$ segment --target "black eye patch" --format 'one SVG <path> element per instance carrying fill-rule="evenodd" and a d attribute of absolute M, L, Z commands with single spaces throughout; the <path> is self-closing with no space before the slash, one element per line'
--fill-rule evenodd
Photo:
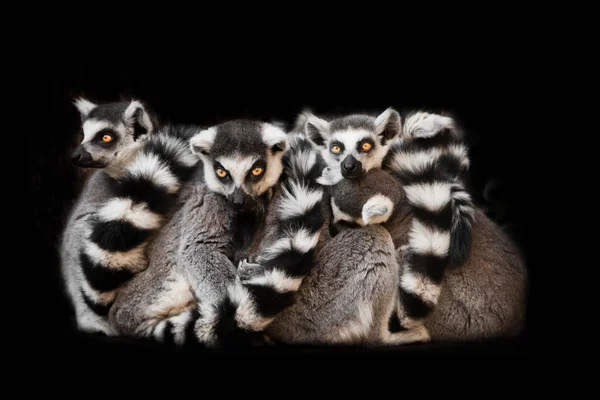
<path fill-rule="evenodd" d="M 249 171 L 246 178 L 253 182 L 262 179 L 262 178 L 266 172 L 266 163 L 264 160 L 260 160 L 256 162 L 255 162 L 252 167 Z"/>
<path fill-rule="evenodd" d="M 224 168 L 220 163 L 215 162 L 214 164 L 214 168 L 215 174 L 219 180 L 220 180 L 224 182 L 230 179 L 231 177 L 229 171 Z"/>
<path fill-rule="evenodd" d="M 329 149 L 331 153 L 335 155 L 339 155 L 343 153 L 345 149 L 345 148 L 344 144 L 338 141 L 334 141 L 329 144 Z"/>
<path fill-rule="evenodd" d="M 356 148 L 358 152 L 367 153 L 371 152 L 374 148 L 375 147 L 375 143 L 372 139 L 368 138 L 359 141 Z"/>
<path fill-rule="evenodd" d="M 94 143 L 103 147 L 111 147 L 117 143 L 119 137 L 116 132 L 110 129 L 106 128 L 97 132 L 93 140 Z"/>

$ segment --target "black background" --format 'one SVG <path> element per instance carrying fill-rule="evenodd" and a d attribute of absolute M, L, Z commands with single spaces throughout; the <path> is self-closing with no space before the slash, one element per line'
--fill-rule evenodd
<path fill-rule="evenodd" d="M 149 105 L 161 120 L 183 123 L 212 124 L 232 118 L 276 119 L 291 123 L 299 111 L 308 106 L 315 112 L 377 110 L 392 106 L 400 110 L 417 109 L 451 112 L 467 131 L 471 154 L 471 191 L 476 200 L 481 202 L 484 185 L 491 179 L 499 179 L 503 189 L 496 194 L 499 204 L 506 209 L 505 222 L 511 222 L 511 233 L 526 257 L 530 275 L 530 307 L 525 341 L 477 344 L 459 347 L 465 352 L 521 350 L 534 339 L 536 266 L 531 247 L 536 210 L 531 183 L 535 180 L 534 142 L 527 112 L 531 98 L 527 83 L 527 69 L 517 68 L 513 56 L 495 50 L 469 57 L 454 53 L 434 56 L 427 52 L 423 62 L 412 62 L 406 58 L 394 62 L 353 53 L 331 54 L 326 56 L 300 57 L 292 51 L 280 57 L 271 57 L 265 49 L 232 55 L 226 51 L 213 54 L 204 52 L 200 58 L 187 58 L 182 55 L 166 54 L 148 59 L 93 59 L 63 58 L 50 62 L 38 76 L 38 100 L 43 106 L 36 116 L 39 120 L 28 144 L 34 205 L 32 216 L 37 245 L 31 255 L 33 270 L 28 271 L 43 288 L 37 306 L 46 322 L 46 334 L 52 335 L 56 348 L 103 352 L 116 351 L 126 354 L 167 354 L 170 350 L 140 347 L 137 343 L 104 340 L 76 335 L 72 330 L 71 311 L 65 298 L 58 273 L 58 240 L 66 214 L 80 187 L 82 172 L 69 163 L 69 154 L 77 142 L 80 119 L 73 102 L 75 96 L 84 96 L 94 102 L 116 101 L 122 97 L 135 96 Z M 416 348 L 387 350 L 426 352 L 453 351 L 444 346 L 427 345 Z"/>

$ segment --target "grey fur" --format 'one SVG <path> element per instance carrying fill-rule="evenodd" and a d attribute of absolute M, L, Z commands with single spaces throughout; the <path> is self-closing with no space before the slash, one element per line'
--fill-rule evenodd
<path fill-rule="evenodd" d="M 98 105 L 80 97 L 75 103 L 80 113 L 82 124 L 83 138 L 76 151 L 91 156 L 82 166 L 104 169 L 111 176 L 118 177 L 125 167 L 135 155 L 144 140 L 155 132 L 158 128 L 157 118 L 153 115 L 141 101 L 134 99 L 127 101 L 108 103 Z M 101 139 L 104 134 L 110 135 L 112 140 L 105 144 Z"/>
<path fill-rule="evenodd" d="M 228 285 L 234 281 L 236 268 L 230 260 L 233 255 L 229 225 L 227 202 L 225 198 L 208 190 L 201 179 L 202 170 L 183 188 L 179 202 L 181 206 L 174 214 L 170 221 L 159 234 L 149 249 L 150 264 L 145 271 L 136 275 L 122 292 L 111 309 L 109 316 L 111 323 L 122 335 L 136 337 L 153 337 L 160 340 L 165 333 L 155 333 L 155 328 L 162 322 L 199 307 L 200 313 L 205 316 L 211 312 L 211 306 L 226 298 Z M 215 337 L 205 337 L 206 342 L 213 341 Z M 200 328 L 202 322 L 192 321 Z M 182 336 L 177 339 L 181 342 L 187 339 Z M 179 281 L 179 285 L 171 286 L 175 281 Z"/>
<path fill-rule="evenodd" d="M 380 169 L 369 170 L 369 179 L 345 179 L 329 187 L 329 193 L 331 197 L 338 209 L 352 218 L 352 220 L 360 225 L 367 225 L 369 221 L 364 221 L 363 216 L 367 215 L 371 216 L 382 216 L 391 215 L 394 211 L 400 207 L 405 198 L 401 184 L 395 179 L 390 179 L 389 173 Z M 365 208 L 375 197 L 382 197 L 389 200 L 391 207 L 381 206 L 375 210 Z M 333 224 L 340 222 L 334 213 Z M 377 219 L 378 223 L 386 221 Z"/>
<path fill-rule="evenodd" d="M 109 177 L 99 170 L 91 175 L 72 209 L 64 229 L 61 239 L 60 254 L 61 266 L 60 270 L 65 287 L 66 293 L 74 309 L 76 325 L 79 330 L 86 332 L 101 332 L 108 335 L 114 334 L 106 319 L 93 312 L 86 306 L 81 293 L 81 283 L 85 279 L 79 266 L 81 249 L 83 245 L 83 239 L 87 236 L 91 219 L 95 211 L 107 200 L 112 196 L 109 187 Z"/>
<path fill-rule="evenodd" d="M 436 308 L 423 322 L 432 340 L 449 340 L 454 341 L 473 340 L 515 335 L 521 332 L 525 323 L 527 272 L 522 255 L 507 234 L 480 210 L 476 210 L 472 227 L 473 241 L 469 258 L 460 268 L 446 270 Z M 392 217 L 380 225 L 390 232 L 397 255 L 399 277 L 404 273 L 402 266 L 407 263 L 408 253 L 405 249 L 412 220 L 410 208 L 404 203 L 396 203 L 397 207 Z M 367 187 L 402 188 L 396 180 L 386 172 L 373 170 L 357 183 L 343 182 L 330 188 L 335 197 L 356 199 L 359 205 L 368 200 L 368 192 L 361 191 L 361 181 Z M 352 257 L 344 257 L 346 264 L 338 271 L 359 271 L 366 265 L 373 263 L 368 254 L 361 254 L 357 260 Z M 285 314 L 286 325 L 303 324 L 309 309 L 299 309 L 295 307 Z M 347 231 L 343 231 L 332 240 L 344 255 L 352 245 L 361 241 L 356 236 L 347 241 L 343 239 Z M 294 335 L 295 327 L 289 329 L 288 336 L 283 335 L 287 328 L 281 328 L 277 319 L 274 323 L 278 328 L 274 333 L 279 340 L 296 340 Z M 324 289 L 327 283 L 319 282 L 325 291 L 340 291 L 339 287 Z M 354 285 L 347 288 L 359 291 L 361 285 Z M 326 262 L 322 268 L 315 268 L 316 272 L 330 267 Z M 350 230 L 364 233 L 364 228 Z M 332 314 L 340 314 L 341 310 L 332 310 Z M 329 320 L 330 316 L 325 314 L 322 319 Z M 319 262 L 326 256 L 320 253 Z M 322 310 L 312 303 L 311 308 Z M 378 250 L 373 250 L 375 259 Z M 306 282 L 312 282 L 312 275 Z M 339 275 L 335 278 L 344 281 Z"/>
<path fill-rule="evenodd" d="M 199 160 L 192 154 L 187 143 L 189 133 L 200 131 L 197 127 L 166 126 L 154 133 L 152 124 L 141 103 L 136 101 L 98 105 L 82 99 L 76 104 L 81 114 L 84 128 L 91 137 L 84 138 L 83 145 L 92 151 L 100 145 L 95 142 L 96 134 L 112 126 L 122 134 L 116 143 L 118 150 L 106 163 L 92 174 L 71 211 L 63 232 L 60 245 L 61 271 L 67 295 L 74 307 L 76 326 L 84 332 L 100 332 L 110 336 L 116 333 L 108 322 L 107 315 L 121 288 L 129 278 L 147 267 L 146 248 L 169 215 L 172 200 Z M 146 124 L 145 133 L 135 139 L 135 124 Z M 97 161 L 104 153 L 93 152 L 92 156 Z"/>
<path fill-rule="evenodd" d="M 232 121 L 202 131 L 190 140 L 190 147 L 203 159 L 203 166 L 185 189 L 181 198 L 181 207 L 166 227 L 162 230 L 149 254 L 151 262 L 148 269 L 135 277 L 130 285 L 124 289 L 111 310 L 110 320 L 119 332 L 128 336 L 152 338 L 165 341 L 171 338 L 179 344 L 191 341 L 200 342 L 209 346 L 219 346 L 230 332 L 224 332 L 219 328 L 228 316 L 221 314 L 234 307 L 233 303 L 239 299 L 229 290 L 236 290 L 236 269 L 231 261 L 256 253 L 263 237 L 264 221 L 259 221 L 256 227 L 234 224 L 242 214 L 269 217 L 289 194 L 279 191 L 277 185 L 282 168 L 282 151 L 288 147 L 285 133 L 272 125 L 248 121 Z M 258 203 L 256 207 L 245 210 L 234 208 L 231 194 L 240 191 Z M 265 174 L 248 179 L 257 159 L 264 162 Z M 277 288 L 277 281 L 248 283 L 251 287 L 262 286 L 268 290 Z M 243 298 L 245 307 L 256 311 L 254 301 L 261 301 L 254 296 Z M 216 179 L 218 169 L 228 169 L 232 179 Z M 244 321 L 253 324 L 260 314 L 245 314 Z M 316 162 L 313 158 L 312 163 L 301 163 L 309 169 L 295 168 L 306 173 Z M 303 187 L 290 187 L 290 193 L 307 192 Z M 302 235 L 301 249 L 308 252 L 306 238 Z M 249 231 L 250 237 L 238 238 L 239 231 Z M 240 283 L 239 290 L 246 290 L 245 283 Z M 284 232 L 295 237 L 294 230 Z M 322 195 L 319 188 L 317 202 Z M 257 190 L 262 185 L 265 190 Z"/>
<path fill-rule="evenodd" d="M 439 306 L 426 323 L 433 337 L 445 340 L 486 338 L 501 336 L 513 336 L 521 333 L 525 323 L 526 316 L 528 275 L 522 254 L 513 241 L 492 221 L 477 209 L 473 225 L 473 247 L 470 259 L 459 269 L 449 271 L 442 286 L 450 289 L 442 291 Z"/>
<path fill-rule="evenodd" d="M 388 322 L 393 309 L 398 277 L 398 268 L 390 235 L 383 227 L 375 225 L 363 228 L 345 230 L 324 244 L 319 253 L 317 265 L 314 270 L 303 282 L 296 303 L 284 311 L 267 327 L 266 332 L 272 340 L 289 343 L 302 344 L 355 344 L 367 342 L 373 344 L 382 344 L 388 341 Z"/>
<path fill-rule="evenodd" d="M 514 243 L 501 228 L 487 217 L 481 210 L 477 209 L 473 221 L 473 239 L 471 252 L 469 258 L 460 268 L 447 270 L 442 284 L 437 306 L 424 323 L 434 341 L 456 341 L 475 340 L 515 336 L 523 332 L 526 317 L 528 277 L 527 270 L 522 254 Z M 403 264 L 403 257 L 407 254 L 399 249 L 399 265 Z"/>
<path fill-rule="evenodd" d="M 284 310 L 266 327 L 265 332 L 275 340 L 290 343 L 349 343 L 400 344 L 429 339 L 427 332 L 387 332 L 387 323 L 393 311 L 398 281 L 405 255 L 403 250 L 411 224 L 411 214 L 400 207 L 390 220 L 382 226 L 373 226 L 344 230 L 332 238 L 326 229 L 321 229 L 315 264 L 303 281 L 292 306 Z M 478 211 L 473 226 L 474 245 L 469 259 L 462 269 L 450 273 L 445 277 L 437 308 L 426 320 L 425 324 L 433 340 L 468 340 L 514 333 L 522 326 L 524 310 L 525 267 L 508 238 Z M 161 234 L 151 256 L 151 267 L 134 279 L 137 289 L 132 287 L 119 297 L 111 312 L 111 320 L 124 334 L 145 335 L 166 338 L 164 330 L 157 333 L 156 327 L 166 325 L 156 314 L 147 313 L 155 299 L 169 297 L 165 281 L 146 286 L 142 281 L 154 278 L 166 279 L 175 267 L 206 264 L 206 256 L 180 250 L 186 241 L 205 235 L 214 227 L 218 227 L 217 243 L 225 243 L 229 234 L 219 222 L 226 213 L 214 204 L 203 210 L 201 205 L 193 219 L 181 211 Z M 180 319 L 198 304 L 202 305 L 224 295 L 224 288 L 232 280 L 233 272 L 229 260 L 217 257 L 206 282 L 217 296 L 196 287 L 195 296 L 185 295 L 169 306 L 172 311 L 163 315 L 175 326 L 177 317 L 186 324 L 193 319 Z M 259 246 L 254 240 L 246 252 L 252 259 L 275 240 L 278 221 L 270 206 L 266 213 L 266 225 L 254 233 L 255 238 L 264 239 Z M 207 342 L 214 341 L 206 332 L 215 317 L 207 310 L 200 321 L 194 322 L 196 335 Z M 373 317 L 373 325 L 356 324 L 360 329 L 349 329 L 349 324 L 364 321 L 369 311 Z M 184 198 L 182 210 L 195 210 L 194 201 Z M 182 324 L 175 333 L 177 341 L 184 341 Z M 209 213 L 216 217 L 207 226 L 204 222 Z M 276 189 L 272 200 L 278 199 L 279 193 Z M 250 275 L 264 272 L 259 268 Z M 189 276 L 190 283 L 198 277 Z M 467 280 L 460 274 L 468 274 Z M 362 317 L 357 310 L 363 310 Z"/>

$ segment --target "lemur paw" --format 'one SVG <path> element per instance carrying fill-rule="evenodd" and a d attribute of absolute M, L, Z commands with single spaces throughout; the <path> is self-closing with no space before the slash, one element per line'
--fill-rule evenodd
<path fill-rule="evenodd" d="M 362 217 L 364 226 L 369 225 L 382 223 L 388 220 L 391 215 L 393 210 L 393 206 L 392 202 L 388 197 L 380 195 L 376 195 L 370 199 L 363 205 L 362 212 Z"/>
<path fill-rule="evenodd" d="M 315 181 L 319 184 L 326 186 L 331 186 L 336 184 L 342 180 L 343 178 L 340 171 L 334 170 L 329 167 L 324 168 L 320 177 Z"/>
<path fill-rule="evenodd" d="M 264 269 L 261 264 L 251 263 L 245 259 L 240 261 L 238 267 L 238 275 L 241 281 L 246 281 L 251 279 L 259 275 L 263 272 Z"/>
<path fill-rule="evenodd" d="M 406 125 L 406 130 L 409 136 L 413 138 L 424 138 L 434 136 L 444 129 L 452 129 L 454 122 L 452 118 L 447 117 L 437 114 L 432 114 L 425 112 L 419 112 L 408 118 Z"/>

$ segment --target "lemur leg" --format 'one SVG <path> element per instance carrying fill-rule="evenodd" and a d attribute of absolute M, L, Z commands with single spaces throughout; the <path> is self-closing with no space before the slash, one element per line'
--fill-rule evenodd
<path fill-rule="evenodd" d="M 227 311 L 228 287 L 235 279 L 236 270 L 227 255 L 231 252 L 229 237 L 229 222 L 223 215 L 228 215 L 225 200 L 217 195 L 210 193 L 200 196 L 196 201 L 188 200 L 172 221 L 150 255 L 151 265 L 122 296 L 116 307 L 113 318 L 116 325 L 127 334 L 144 337 L 150 337 L 163 342 L 172 342 L 176 344 L 199 343 L 210 346 L 218 346 L 237 333 L 222 325 L 221 314 Z"/>
<path fill-rule="evenodd" d="M 143 338 L 165 343 L 173 342 L 180 344 L 190 341 L 189 332 L 193 328 L 198 316 L 196 310 L 196 300 L 185 278 L 174 270 L 174 265 L 163 265 L 164 268 L 153 268 L 152 263 L 149 269 L 136 275 L 120 294 L 111 309 L 109 316 L 110 323 L 118 330 L 121 335 L 138 338 Z"/>
<path fill-rule="evenodd" d="M 384 344 L 395 345 L 403 345 L 417 343 L 423 343 L 430 342 L 431 338 L 427 329 L 423 324 L 419 324 L 405 331 L 390 333 L 389 331 L 386 335 L 384 339 Z"/>
<path fill-rule="evenodd" d="M 317 256 L 317 262 L 301 288 L 296 302 L 282 313 L 267 329 L 267 333 L 276 341 L 290 343 L 321 344 L 358 344 L 381 343 L 385 334 L 389 317 L 393 309 L 398 278 L 396 260 L 392 241 L 388 231 L 377 224 L 369 227 L 343 229 L 323 247 Z"/>

